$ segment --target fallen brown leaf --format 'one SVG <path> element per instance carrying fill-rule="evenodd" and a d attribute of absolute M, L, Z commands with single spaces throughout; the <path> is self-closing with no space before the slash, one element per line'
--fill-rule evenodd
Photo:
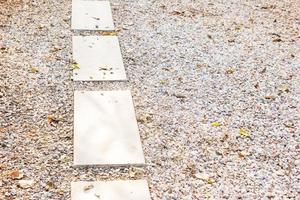
<path fill-rule="evenodd" d="M 22 171 L 18 170 L 13 170 L 15 171 L 12 171 L 10 175 L 12 179 L 19 179 L 23 178 L 24 175 Z"/>
<path fill-rule="evenodd" d="M 48 117 L 48 121 L 50 124 L 53 123 L 58 123 L 59 121 L 55 116 L 51 115 L 49 116 Z"/>

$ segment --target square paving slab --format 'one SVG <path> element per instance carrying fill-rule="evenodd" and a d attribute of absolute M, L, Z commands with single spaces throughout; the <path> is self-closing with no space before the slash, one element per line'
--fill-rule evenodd
<path fill-rule="evenodd" d="M 119 43 L 117 36 L 73 36 L 73 78 L 76 81 L 102 81 L 123 80 L 127 80 Z"/>
<path fill-rule="evenodd" d="M 72 5 L 72 29 L 85 30 L 114 30 L 114 24 L 113 22 L 111 9 L 109 1 L 83 1 L 73 0 Z"/>
<path fill-rule="evenodd" d="M 75 91 L 74 104 L 74 165 L 106 165 L 110 166 L 141 165 L 145 164 L 143 152 L 138 129 L 133 103 L 130 91 L 127 90 L 123 91 Z"/>
<path fill-rule="evenodd" d="M 102 181 L 94 182 L 73 182 L 71 188 L 71 200 L 151 200 L 150 193 L 149 194 L 148 184 L 146 180 L 132 180 L 130 181 L 110 181 L 106 182 Z"/>

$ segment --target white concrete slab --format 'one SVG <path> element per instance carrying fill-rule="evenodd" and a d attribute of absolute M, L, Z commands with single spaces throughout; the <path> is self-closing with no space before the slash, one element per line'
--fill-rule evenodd
<path fill-rule="evenodd" d="M 127 90 L 123 91 L 75 91 L 74 104 L 74 165 L 106 165 L 110 166 L 141 165 L 145 164 L 143 152 L 138 129 L 134 108 L 130 91 Z"/>
<path fill-rule="evenodd" d="M 127 80 L 126 74 L 121 53 L 119 42 L 117 36 L 73 36 L 73 58 L 74 62 L 78 64 L 78 68 L 73 70 L 73 79 L 76 81 L 102 81 L 123 80 Z"/>
<path fill-rule="evenodd" d="M 109 1 L 81 1 L 73 0 L 72 3 L 72 29 L 83 30 L 103 30 L 105 31 L 110 30 L 114 30 L 114 24 L 113 22 L 111 9 Z"/>
<path fill-rule="evenodd" d="M 94 182 L 72 182 L 71 187 L 71 200 L 151 200 L 147 180 L 131 180 L 129 181 L 110 181 L 106 182 L 102 181 Z"/>

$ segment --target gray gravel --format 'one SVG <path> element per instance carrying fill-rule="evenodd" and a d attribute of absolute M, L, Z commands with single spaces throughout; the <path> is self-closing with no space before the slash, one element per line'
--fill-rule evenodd
<path fill-rule="evenodd" d="M 95 35 L 99 32 L 70 31 L 71 1 L 58 1 L 0 0 L 0 155 L 0 199 L 70 199 L 70 181 L 87 180 L 101 180 L 146 178 L 149 182 L 152 199 L 253 199 L 300 199 L 300 68 L 300 2 L 296 0 L 239 1 L 220 1 L 164 0 L 112 1 L 115 24 L 119 31 L 119 36 L 129 82 L 73 83 L 70 70 L 71 48 L 71 36 L 80 34 Z M 128 89 L 132 89 L 145 156 L 148 164 L 146 168 L 73 168 L 72 160 L 73 89 L 91 90 Z M 20 185 L 20 180 L 27 184 L 34 182 L 26 189 Z"/>

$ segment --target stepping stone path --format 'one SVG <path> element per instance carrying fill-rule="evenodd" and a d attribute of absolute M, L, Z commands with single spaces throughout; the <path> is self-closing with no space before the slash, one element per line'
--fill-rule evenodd
<path fill-rule="evenodd" d="M 74 165 L 127 165 L 132 164 L 143 165 L 145 162 L 140 139 L 131 95 L 130 91 L 75 91 L 74 108 Z"/>
<path fill-rule="evenodd" d="M 73 79 L 81 81 L 90 81 L 119 80 L 127 80 L 126 75 L 120 48 L 118 38 L 117 36 L 73 36 L 73 70 Z"/>
<path fill-rule="evenodd" d="M 145 162 L 138 130 L 133 103 L 130 91 L 127 90 L 123 91 L 75 91 L 74 100 L 74 165 L 103 165 L 107 166 L 124 165 L 143 165 Z M 74 80 L 91 81 L 126 80 L 126 75 L 122 59 L 118 38 L 115 36 L 73 36 L 73 61 L 72 66 L 74 70 Z M 125 180 L 116 181 L 72 182 L 71 195 L 71 200 L 151 200 L 148 185 L 146 180 L 137 180 L 133 181 Z M 72 5 L 72 29 L 85 30 L 100 30 L 105 31 L 109 30 L 114 31 L 114 25 L 109 1 L 97 1 L 73 0 Z"/>

